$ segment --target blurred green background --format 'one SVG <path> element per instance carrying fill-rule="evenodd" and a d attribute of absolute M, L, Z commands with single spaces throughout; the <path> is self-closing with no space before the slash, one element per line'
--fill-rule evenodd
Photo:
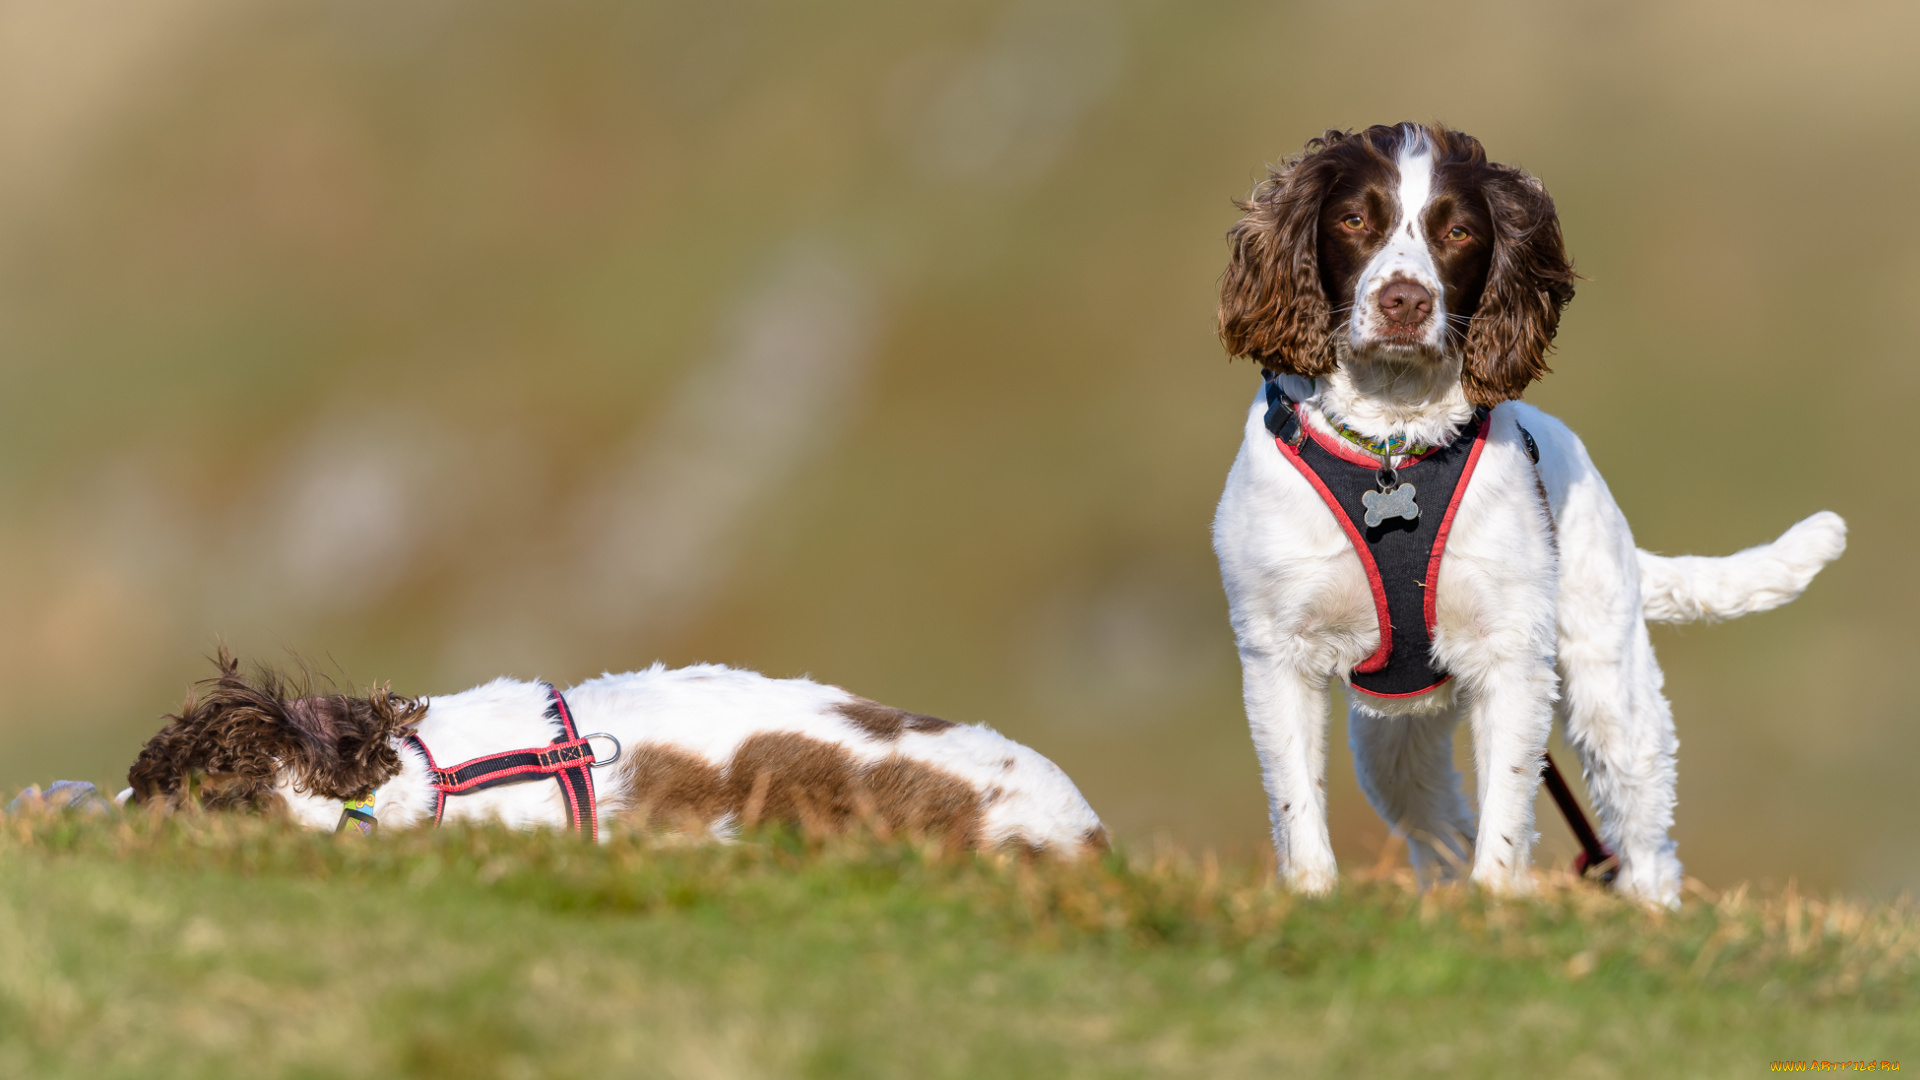
<path fill-rule="evenodd" d="M 1913 807 L 1915 620 L 1912 343 L 1920 264 L 1920 8 L 1897 4 L 1190 4 L 1021 0 L 1012 4 L 490 2 L 6 0 L 0 22 L 0 784 L 117 778 L 218 641 L 272 660 L 292 649 L 357 682 L 444 693 L 502 673 L 564 682 L 652 663 L 712 660 L 835 682 L 891 704 L 996 726 L 1060 762 L 1119 834 L 1257 852 L 1267 827 L 1207 526 L 1257 378 L 1221 356 L 1211 317 L 1233 197 L 1318 130 L 1418 118 L 1457 125 L 1549 183 L 1583 274 L 1549 378 L 1528 397 L 1580 431 L 1648 548 L 1730 553 L 1824 507 L 1850 519 L 1851 551 L 1790 609 L 1657 635 L 1683 742 L 1678 836 L 1689 870 L 1717 886 L 1752 877 L 1886 892 L 1920 885 Z M 1385 833 L 1357 793 L 1337 720 L 1330 776 L 1336 847 L 1349 866 L 1373 862 Z M 1562 824 L 1543 814 L 1544 862 L 1570 853 Z"/>

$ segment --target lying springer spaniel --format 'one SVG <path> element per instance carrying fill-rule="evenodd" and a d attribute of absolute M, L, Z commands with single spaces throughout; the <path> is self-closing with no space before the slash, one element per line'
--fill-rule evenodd
<path fill-rule="evenodd" d="M 897 710 L 806 679 L 777 680 L 715 664 L 604 675 L 561 692 L 540 683 L 501 679 L 457 694 L 412 700 L 376 686 L 365 697 L 297 692 L 287 680 L 263 668 L 249 677 L 223 649 L 218 670 L 141 750 L 121 800 L 176 805 L 191 798 L 210 808 L 283 811 L 305 826 L 329 830 L 353 824 L 408 827 L 444 820 L 578 828 L 591 836 L 610 820 L 731 837 L 740 826 L 775 820 L 826 833 L 862 823 L 884 833 L 940 836 L 949 846 L 987 848 L 1008 845 L 1068 854 L 1104 849 L 1107 837 L 1098 818 L 1065 773 L 1045 757 L 986 728 Z M 456 777 L 459 763 L 524 750 Z M 484 771 L 494 779 L 448 794 Z M 584 790 L 566 781 L 591 775 Z"/>
<path fill-rule="evenodd" d="M 1457 131 L 1409 124 L 1323 134 L 1257 186 L 1231 231 L 1218 331 L 1230 355 L 1260 362 L 1268 378 L 1246 417 L 1244 440 L 1217 511 L 1213 534 L 1243 665 L 1244 701 L 1263 772 L 1282 877 L 1301 892 L 1327 892 L 1337 879 L 1326 819 L 1324 780 L 1329 681 L 1349 684 L 1349 735 L 1361 784 L 1375 810 L 1408 842 L 1415 867 L 1429 881 L 1471 861 L 1470 880 L 1497 892 L 1526 890 L 1542 757 L 1556 712 L 1583 767 L 1605 840 L 1620 859 L 1615 888 L 1650 903 L 1677 905 L 1682 871 L 1669 835 L 1675 800 L 1675 731 L 1646 624 L 1732 617 L 1790 602 L 1845 545 L 1844 521 L 1825 511 L 1802 521 L 1773 543 L 1724 558 L 1665 558 L 1636 550 L 1628 524 L 1578 438 L 1557 420 L 1516 400 L 1547 368 L 1543 362 L 1576 279 L 1550 197 L 1536 178 L 1488 161 L 1479 142 Z M 1467 718 L 1479 777 L 1479 819 L 1465 802 L 1452 761 L 1453 729 Z"/>

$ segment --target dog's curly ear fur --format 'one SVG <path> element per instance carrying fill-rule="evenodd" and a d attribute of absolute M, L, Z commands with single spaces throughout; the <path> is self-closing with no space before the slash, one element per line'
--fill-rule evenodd
<path fill-rule="evenodd" d="M 1335 365 L 1331 306 L 1322 282 L 1318 257 L 1318 221 L 1325 194 L 1339 173 L 1335 162 L 1323 152 L 1351 137 L 1346 131 L 1329 130 L 1271 173 L 1246 202 L 1236 202 L 1244 215 L 1227 233 L 1232 252 L 1222 282 L 1217 318 L 1219 335 L 1230 356 L 1251 358 L 1269 370 L 1308 377 L 1326 375 Z"/>
<path fill-rule="evenodd" d="M 1495 234 L 1488 278 L 1466 340 L 1462 379 L 1466 395 L 1476 404 L 1488 406 L 1519 397 L 1532 382 L 1550 372 L 1544 360 L 1556 333 L 1562 309 L 1573 297 L 1576 274 L 1565 247 L 1553 201 L 1539 181 L 1516 169 L 1491 165 L 1495 173 L 1482 184 Z"/>
<path fill-rule="evenodd" d="M 392 743 L 426 708 L 419 703 L 376 686 L 365 697 L 297 692 L 287 678 L 261 666 L 249 677 L 224 647 L 214 659 L 219 672 L 190 690 L 182 709 L 146 744 L 127 776 L 136 802 L 158 801 L 173 807 L 190 800 L 210 809 L 270 810 L 278 804 L 272 792 L 284 769 L 292 772 L 298 789 L 338 800 L 363 796 L 399 771 L 401 761 Z"/>

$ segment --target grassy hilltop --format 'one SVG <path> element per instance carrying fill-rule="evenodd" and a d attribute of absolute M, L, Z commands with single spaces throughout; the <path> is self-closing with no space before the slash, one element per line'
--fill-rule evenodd
<path fill-rule="evenodd" d="M 903 842 L 806 841 L 775 833 L 728 847 L 671 845 L 626 833 L 595 849 L 564 835 L 454 829 L 363 838 L 318 836 L 260 819 L 111 817 L 90 821 L 15 816 L 0 823 L 0 1075 L 44 1077 L 520 1077 L 1751 1076 L 1776 1059 L 1900 1059 L 1920 1033 L 1920 915 L 1910 906 L 1696 889 L 1680 914 L 1650 914 L 1567 879 L 1545 876 L 1538 899 L 1500 903 L 1454 889 L 1420 895 L 1396 872 L 1360 876 L 1327 901 L 1293 898 L 1268 884 L 1269 869 L 1165 850 L 1120 852 L 1090 864 L 946 857 Z"/>

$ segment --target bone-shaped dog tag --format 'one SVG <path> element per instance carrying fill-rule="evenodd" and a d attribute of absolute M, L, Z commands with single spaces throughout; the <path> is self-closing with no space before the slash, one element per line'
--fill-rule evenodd
<path fill-rule="evenodd" d="M 1415 486 L 1410 483 L 1405 483 L 1390 491 L 1364 491 L 1361 497 L 1365 512 L 1364 522 L 1368 528 L 1376 527 L 1389 518 L 1404 518 L 1411 521 L 1418 520 L 1420 509 L 1415 502 Z"/>

